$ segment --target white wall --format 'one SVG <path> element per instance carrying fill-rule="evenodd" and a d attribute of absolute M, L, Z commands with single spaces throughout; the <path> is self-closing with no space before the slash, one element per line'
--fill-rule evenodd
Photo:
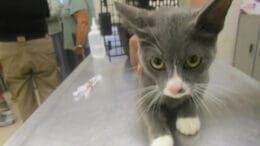
<path fill-rule="evenodd" d="M 220 35 L 218 39 L 217 46 L 218 49 L 217 58 L 221 59 L 230 64 L 234 63 L 233 62 L 234 53 L 235 49 L 236 37 L 237 33 L 238 21 L 240 10 L 240 5 L 242 0 L 234 0 L 226 18 L 226 20 L 224 28 Z"/>

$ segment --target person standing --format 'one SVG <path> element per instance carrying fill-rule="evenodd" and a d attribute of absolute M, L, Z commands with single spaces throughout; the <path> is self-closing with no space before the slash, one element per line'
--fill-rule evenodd
<path fill-rule="evenodd" d="M 51 17 L 47 18 L 48 30 L 48 34 L 51 36 L 55 51 L 56 55 L 57 62 L 59 67 L 60 77 L 59 77 L 62 82 L 65 78 L 66 78 L 69 73 L 69 68 L 64 64 L 67 64 L 67 60 L 64 57 L 63 39 L 62 32 L 61 16 L 62 6 L 61 2 L 58 0 L 47 0 L 49 5 L 50 12 L 50 16 Z"/>
<path fill-rule="evenodd" d="M 91 19 L 95 16 L 95 12 L 94 5 L 92 0 L 64 0 L 64 6 L 62 14 L 63 30 L 64 43 L 65 55 L 63 58 L 67 59 L 68 63 L 68 64 L 64 65 L 69 68 L 69 72 L 72 72 L 76 67 L 83 59 L 86 56 L 90 53 L 87 39 L 87 35 L 89 31 L 89 28 L 91 24 Z"/>
<path fill-rule="evenodd" d="M 28 0 L 24 1 L 18 0 L 0 0 L 0 62 L 3 67 L 3 73 L 5 82 L 12 95 L 11 106 L 17 116 L 24 122 L 35 110 L 39 104 L 43 102 L 56 87 L 58 83 L 57 76 L 57 66 L 53 46 L 50 38 L 47 34 L 47 25 L 45 20 L 49 15 L 48 4 L 46 0 Z M 39 95 L 38 99 L 34 93 L 35 86 L 37 88 Z"/>
<path fill-rule="evenodd" d="M 9 106 L 6 101 L 3 94 L 4 94 L 5 88 L 6 90 L 4 83 L 2 79 L 2 67 L 0 63 L 0 127 L 3 127 L 8 126 L 14 123 L 15 123 L 16 119 L 16 118 L 13 113 L 10 109 Z"/>

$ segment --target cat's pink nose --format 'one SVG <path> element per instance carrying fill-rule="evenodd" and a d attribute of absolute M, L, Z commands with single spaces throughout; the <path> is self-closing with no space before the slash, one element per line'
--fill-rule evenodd
<path fill-rule="evenodd" d="M 177 85 L 173 86 L 172 87 L 167 90 L 169 90 L 171 94 L 176 95 L 180 94 L 184 92 L 184 90 L 182 86 L 175 86 Z"/>

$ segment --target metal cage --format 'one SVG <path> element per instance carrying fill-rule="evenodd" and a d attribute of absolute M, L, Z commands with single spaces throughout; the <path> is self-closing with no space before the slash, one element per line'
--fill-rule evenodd
<path fill-rule="evenodd" d="M 178 0 L 100 0 L 100 6 L 99 21 L 101 25 L 101 30 L 103 37 L 104 35 L 104 40 L 106 48 L 106 51 L 110 61 L 112 57 L 120 56 L 124 55 L 128 55 L 128 41 L 131 36 L 131 35 L 122 25 L 120 17 L 119 17 L 115 8 L 114 3 L 115 1 L 128 4 L 134 6 L 138 7 L 152 10 L 160 7 L 171 6 L 176 7 L 180 6 Z"/>

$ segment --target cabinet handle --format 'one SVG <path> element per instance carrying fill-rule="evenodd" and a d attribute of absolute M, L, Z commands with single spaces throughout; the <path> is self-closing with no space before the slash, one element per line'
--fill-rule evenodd
<path fill-rule="evenodd" d="M 251 55 L 254 49 L 254 45 L 252 44 L 250 44 L 249 48 L 249 52 Z"/>

